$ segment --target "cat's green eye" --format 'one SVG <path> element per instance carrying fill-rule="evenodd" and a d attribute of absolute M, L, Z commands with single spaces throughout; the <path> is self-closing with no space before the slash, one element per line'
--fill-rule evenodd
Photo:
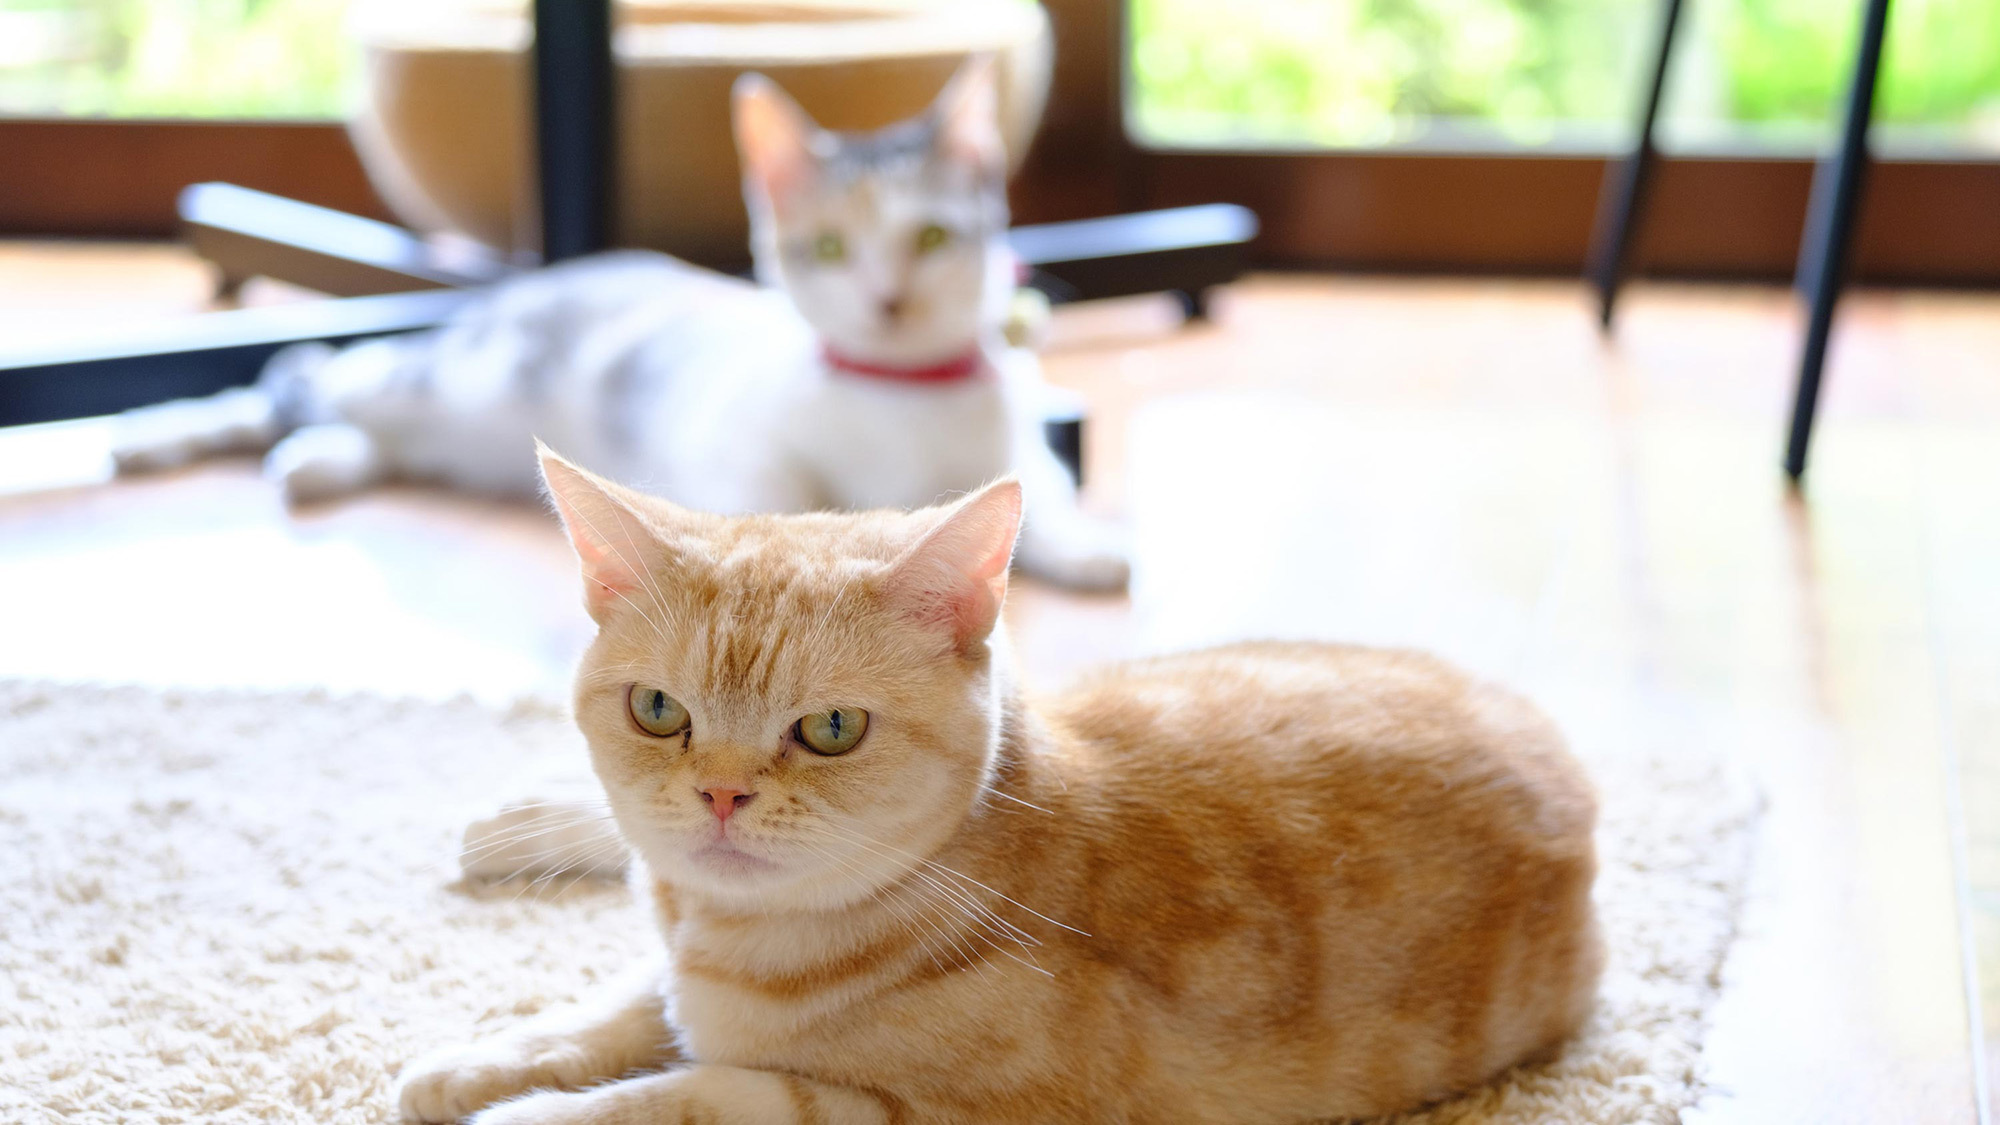
<path fill-rule="evenodd" d="M 950 233 L 945 227 L 932 222 L 920 229 L 916 237 L 916 248 L 919 253 L 927 253 L 943 247 L 950 239 Z"/>
<path fill-rule="evenodd" d="M 847 753 L 857 745 L 867 730 L 869 717 L 865 710 L 854 708 L 836 708 L 803 717 L 794 726 L 794 737 L 813 752 L 825 756 L 835 756 Z"/>
<path fill-rule="evenodd" d="M 681 733 L 690 726 L 690 717 L 684 706 L 661 690 L 643 685 L 633 685 L 628 691 L 628 708 L 635 723 L 647 734 L 662 738 Z"/>
<path fill-rule="evenodd" d="M 813 244 L 812 252 L 815 259 L 822 263 L 837 263 L 844 260 L 846 253 L 844 241 L 838 233 L 828 232 L 819 235 Z"/>

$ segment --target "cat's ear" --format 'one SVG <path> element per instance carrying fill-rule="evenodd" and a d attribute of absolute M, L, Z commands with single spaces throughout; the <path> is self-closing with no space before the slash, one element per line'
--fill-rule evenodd
<path fill-rule="evenodd" d="M 650 575 L 664 563 L 667 552 L 660 539 L 634 507 L 626 490 L 569 462 L 537 440 L 537 452 L 544 482 L 580 561 L 585 587 L 585 604 L 592 617 L 602 623 L 613 608 L 639 600 L 652 583 Z"/>
<path fill-rule="evenodd" d="M 818 160 L 815 150 L 821 131 L 803 109 L 773 81 L 759 73 L 747 72 L 737 77 L 732 92 L 734 129 L 739 157 L 747 180 L 775 204 L 798 190 L 817 172 Z"/>
<path fill-rule="evenodd" d="M 938 148 L 946 157 L 973 165 L 981 170 L 996 173 L 1004 172 L 1006 153 L 1000 129 L 997 66 L 994 57 L 988 54 L 979 54 L 967 59 L 936 99 L 933 112 L 938 116 Z"/>
<path fill-rule="evenodd" d="M 911 619 L 947 632 L 958 651 L 970 651 L 988 636 L 996 623 L 1006 591 L 1010 561 L 1021 519 L 1022 504 L 1020 484 L 1010 478 L 990 485 L 953 506 L 940 522 L 893 562 L 886 588 L 890 602 Z"/>

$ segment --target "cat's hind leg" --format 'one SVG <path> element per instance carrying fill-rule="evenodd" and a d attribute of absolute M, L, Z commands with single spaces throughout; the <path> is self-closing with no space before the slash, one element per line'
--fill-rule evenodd
<path fill-rule="evenodd" d="M 264 476 L 279 486 L 287 503 L 295 505 L 334 498 L 357 492 L 379 482 L 387 475 L 388 465 L 383 451 L 373 436 L 358 426 L 338 421 L 302 426 L 272 447 L 264 462 Z"/>

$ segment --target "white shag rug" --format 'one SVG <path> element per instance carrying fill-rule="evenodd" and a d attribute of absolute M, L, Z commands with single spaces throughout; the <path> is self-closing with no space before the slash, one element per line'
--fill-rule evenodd
<path fill-rule="evenodd" d="M 393 1080 L 400 1063 L 433 1046 L 494 1030 L 579 993 L 649 947 L 648 926 L 617 883 L 468 886 L 456 880 L 461 827 L 554 757 L 581 754 L 578 736 L 558 710 L 527 704 L 502 713 L 467 702 L 431 704 L 305 694 L 210 694 L 0 682 L 0 1120 L 11 1122 L 290 1122 L 337 1125 L 394 1121 Z M 1497 1084 L 1399 1122 L 1671 1122 L 1702 1094 L 1700 1043 L 1747 872 L 1752 805 L 1711 771 L 1613 762 L 1595 767 L 1605 798 L 1600 899 L 1613 953 L 1597 1017 L 1559 1059 L 1513 1072 Z"/>

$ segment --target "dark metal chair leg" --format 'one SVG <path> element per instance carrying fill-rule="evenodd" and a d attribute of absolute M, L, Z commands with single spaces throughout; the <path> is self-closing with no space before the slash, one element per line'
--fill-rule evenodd
<path fill-rule="evenodd" d="M 1086 411 L 1080 399 L 1055 399 L 1044 406 L 1044 438 L 1069 473 L 1073 483 L 1080 486 L 1083 482 Z"/>
<path fill-rule="evenodd" d="M 615 73 L 612 49 L 611 0 L 536 0 L 534 49 L 537 161 L 543 261 L 552 263 L 610 247 L 616 170 L 615 135 Z"/>
<path fill-rule="evenodd" d="M 1626 273 L 1631 244 L 1641 219 L 1657 157 L 1655 127 L 1681 7 L 1681 0 L 1662 0 L 1662 15 L 1655 63 L 1642 107 L 1634 147 L 1626 157 L 1607 168 L 1588 257 L 1587 276 L 1598 292 L 1600 325 L 1608 330 L 1611 325 L 1618 291 Z"/>
<path fill-rule="evenodd" d="M 1844 280 L 1859 208 L 1867 160 L 1866 144 L 1890 0 L 1868 0 L 1838 151 L 1817 169 L 1796 279 L 1809 304 L 1809 316 L 1784 463 L 1786 473 L 1795 484 L 1803 476 L 1835 308 Z"/>

